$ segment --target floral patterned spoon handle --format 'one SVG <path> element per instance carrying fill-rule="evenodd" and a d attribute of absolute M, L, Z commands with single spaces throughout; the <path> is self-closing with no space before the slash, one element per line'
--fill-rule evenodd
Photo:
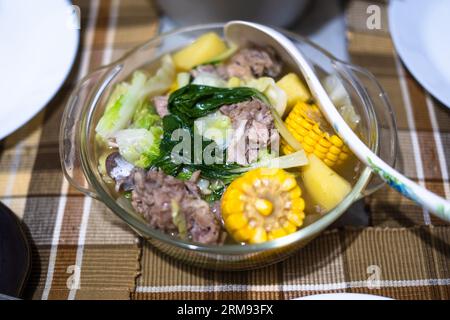
<path fill-rule="evenodd" d="M 335 107 L 312 68 L 298 49 L 289 39 L 274 29 L 255 23 L 240 21 L 232 21 L 225 26 L 225 33 L 232 36 L 235 33 L 235 39 L 242 38 L 246 35 L 251 37 L 255 43 L 260 39 L 273 46 L 279 52 L 281 52 L 282 58 L 291 60 L 298 66 L 304 77 L 322 112 L 338 134 L 359 160 L 368 166 L 377 174 L 391 187 L 406 197 L 414 201 L 433 214 L 445 221 L 450 222 L 450 201 L 443 198 L 417 184 L 403 175 L 387 164 L 375 154 L 364 144 L 347 124 Z"/>

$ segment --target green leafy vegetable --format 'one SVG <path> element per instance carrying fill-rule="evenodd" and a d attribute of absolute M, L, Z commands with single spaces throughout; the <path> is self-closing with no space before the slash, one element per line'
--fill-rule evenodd
<path fill-rule="evenodd" d="M 169 111 L 173 114 L 184 117 L 191 120 L 199 118 L 217 110 L 217 109 L 223 105 L 236 103 L 252 99 L 253 98 L 259 99 L 265 102 L 268 102 L 267 98 L 261 93 L 255 89 L 246 87 L 228 88 L 220 88 L 202 85 L 190 84 L 172 93 L 169 98 Z"/>
<path fill-rule="evenodd" d="M 212 164 L 208 165 L 202 164 L 196 164 L 188 165 L 187 167 L 195 171 L 197 170 L 201 170 L 201 175 L 208 179 L 217 179 L 222 181 L 226 184 L 230 183 L 242 174 L 244 172 L 238 172 L 236 170 L 246 168 L 234 163 L 226 163 L 222 164 Z"/>
<path fill-rule="evenodd" d="M 206 201 L 211 203 L 212 202 L 220 200 L 225 189 L 225 184 L 220 180 L 215 180 L 210 184 L 209 188 L 211 191 L 211 193 L 204 198 Z"/>
<path fill-rule="evenodd" d="M 124 197 L 127 199 L 131 200 L 132 198 L 132 192 L 130 191 L 125 191 L 124 193 Z"/>
<path fill-rule="evenodd" d="M 177 178 L 181 180 L 182 180 L 186 181 L 191 179 L 193 172 L 191 169 L 187 168 L 183 168 L 178 174 L 176 177 Z"/>

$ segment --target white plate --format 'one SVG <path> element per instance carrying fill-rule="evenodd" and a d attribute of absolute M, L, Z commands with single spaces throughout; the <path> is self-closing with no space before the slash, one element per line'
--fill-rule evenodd
<path fill-rule="evenodd" d="M 417 80 L 421 83 L 423 87 L 444 104 L 450 108 L 450 1 L 436 0 L 391 0 L 389 7 L 389 19 L 390 29 L 396 49 L 406 66 Z"/>
<path fill-rule="evenodd" d="M 27 122 L 47 104 L 62 85 L 70 70 L 76 55 L 79 41 L 79 31 L 76 27 L 76 20 L 74 20 L 74 11 L 69 1 L 65 0 L 15 0 L 15 1 L 0 1 L 0 102 L 0 140 Z"/>
<path fill-rule="evenodd" d="M 365 294 L 345 293 L 332 293 L 330 294 L 323 294 L 307 296 L 301 298 L 293 299 L 296 300 L 393 300 L 390 298 L 374 295 Z"/>

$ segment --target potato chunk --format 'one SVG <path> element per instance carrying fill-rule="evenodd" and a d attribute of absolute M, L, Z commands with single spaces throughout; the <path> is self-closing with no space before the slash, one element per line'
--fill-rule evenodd
<path fill-rule="evenodd" d="M 224 42 L 216 33 L 211 32 L 203 35 L 198 38 L 192 43 L 174 54 L 173 59 L 176 66 L 179 70 L 187 71 L 198 65 L 206 62 L 218 56 L 227 50 L 227 46 Z"/>
<path fill-rule="evenodd" d="M 330 168 L 317 157 L 313 154 L 308 156 L 309 164 L 303 167 L 301 174 L 304 186 L 314 204 L 320 206 L 320 210 L 328 212 L 341 202 L 351 190 L 351 184 Z"/>
<path fill-rule="evenodd" d="M 310 92 L 298 76 L 294 73 L 289 73 L 277 82 L 278 87 L 280 87 L 286 94 L 288 99 L 287 104 L 288 109 L 292 108 L 296 103 L 300 101 L 304 102 L 308 101 L 311 97 Z"/>

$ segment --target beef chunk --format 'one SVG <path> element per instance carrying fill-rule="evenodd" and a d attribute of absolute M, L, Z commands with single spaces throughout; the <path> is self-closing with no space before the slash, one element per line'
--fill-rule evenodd
<path fill-rule="evenodd" d="M 240 50 L 234 55 L 230 59 L 225 65 L 226 71 L 228 77 L 236 77 L 246 79 L 246 78 L 267 76 L 275 78 L 280 74 L 282 66 L 281 63 L 276 56 L 274 50 L 269 47 L 262 48 L 258 47 L 253 47 L 251 48 L 245 48 Z"/>
<path fill-rule="evenodd" d="M 160 171 L 151 170 L 147 172 L 143 170 L 139 169 L 133 172 L 133 176 L 135 187 L 132 193 L 132 205 L 136 211 L 144 216 L 144 217 L 152 227 L 171 234 L 178 234 L 179 230 L 173 219 L 172 214 L 176 206 L 179 213 L 184 220 L 187 230 L 188 237 L 194 241 L 207 244 L 212 244 L 219 243 L 221 231 L 220 225 L 210 208 L 207 202 L 201 199 L 197 185 L 191 181 L 181 181 Z"/>
<path fill-rule="evenodd" d="M 169 96 L 167 95 L 163 96 L 155 96 L 152 100 L 153 103 L 158 114 L 161 118 L 168 114 L 169 114 L 168 107 L 168 102 Z"/>
<path fill-rule="evenodd" d="M 260 149 L 267 149 L 273 146 L 273 150 L 278 150 L 279 137 L 278 133 L 275 129 L 274 122 L 271 112 L 268 106 L 259 100 L 251 100 L 229 105 L 225 105 L 220 108 L 220 112 L 231 118 L 234 132 L 227 150 L 227 161 L 231 162 L 235 162 L 242 165 L 246 165 L 257 160 Z"/>

